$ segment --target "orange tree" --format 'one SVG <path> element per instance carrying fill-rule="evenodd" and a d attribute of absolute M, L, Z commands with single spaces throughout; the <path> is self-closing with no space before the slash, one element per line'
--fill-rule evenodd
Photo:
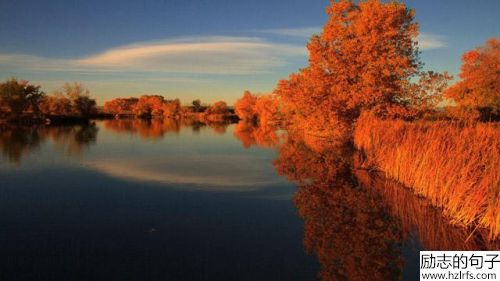
<path fill-rule="evenodd" d="M 412 76 L 416 74 L 420 64 L 418 58 L 418 47 L 415 40 L 418 33 L 418 25 L 414 21 L 414 11 L 409 9 L 402 3 L 394 1 L 385 3 L 379 0 L 352 1 L 348 0 L 338 1 L 333 0 L 327 10 L 329 18 L 320 35 L 313 35 L 308 44 L 309 56 L 309 66 L 290 76 L 288 80 L 280 81 L 275 92 L 283 101 L 286 113 L 304 120 L 309 128 L 318 124 L 329 124 L 334 119 L 350 122 L 358 116 L 363 109 L 375 110 L 381 114 L 390 114 L 392 109 L 399 106 L 405 85 Z"/>
<path fill-rule="evenodd" d="M 477 115 L 481 114 L 483 118 L 489 119 L 500 114 L 500 42 L 496 37 L 487 41 L 485 45 L 465 53 L 462 58 L 463 62 L 459 76 L 461 80 L 446 91 L 445 96 L 455 101 L 461 111 L 468 111 L 473 114 Z"/>
<path fill-rule="evenodd" d="M 20 117 L 25 113 L 35 114 L 39 113 L 39 109 L 38 105 L 43 98 L 45 94 L 40 90 L 40 86 L 31 85 L 28 81 L 23 80 L 19 81 L 15 78 L 11 78 L 0 84 L 0 118 L 9 116 L 16 118 Z"/>
<path fill-rule="evenodd" d="M 115 98 L 115 99 L 105 102 L 104 106 L 104 110 L 109 113 L 115 114 L 119 114 L 127 112 L 131 112 L 135 105 L 138 101 L 138 98 Z"/>
<path fill-rule="evenodd" d="M 206 109 L 205 114 L 210 115 L 224 115 L 229 113 L 229 109 L 225 101 L 218 101 Z"/>
<path fill-rule="evenodd" d="M 236 101 L 235 106 L 235 112 L 239 118 L 246 121 L 255 122 L 256 120 L 255 106 L 257 99 L 258 98 L 249 91 L 245 91 L 242 97 Z"/>

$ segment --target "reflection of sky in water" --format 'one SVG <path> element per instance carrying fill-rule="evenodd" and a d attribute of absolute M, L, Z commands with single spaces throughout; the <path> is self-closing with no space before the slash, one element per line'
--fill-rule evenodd
<path fill-rule="evenodd" d="M 246 150 L 233 135 L 234 125 L 229 126 L 224 134 L 207 126 L 195 131 L 190 127 L 182 127 L 179 132 L 169 132 L 159 137 L 147 138 L 138 133 L 112 130 L 102 122 L 97 122 L 98 131 L 94 141 L 77 144 L 73 134 L 46 137 L 35 146 L 19 147 L 20 161 L 10 161 L 2 148 L 0 160 L 0 280 L 15 280 L 243 280 L 305 280 L 314 280 L 319 267 L 316 260 L 305 253 L 302 244 L 303 224 L 290 200 L 296 189 L 295 185 L 278 176 L 271 164 L 277 153 L 271 149 L 250 148 Z"/>
<path fill-rule="evenodd" d="M 243 149 L 240 143 L 231 135 L 235 125 L 231 125 L 223 135 L 214 133 L 210 128 L 202 128 L 199 134 L 195 134 L 189 127 L 185 127 L 177 134 L 171 134 L 161 139 L 143 140 L 140 146 L 137 146 L 138 136 L 104 131 L 99 137 L 104 145 L 90 152 L 87 158 L 83 163 L 87 167 L 111 176 L 123 179 L 157 183 L 170 186 L 183 187 L 193 187 L 208 190 L 242 191 L 260 189 L 279 184 L 286 184 L 285 180 L 278 177 L 272 166 L 272 160 L 275 156 L 274 151 L 255 148 L 248 150 Z"/>
<path fill-rule="evenodd" d="M 355 170 L 356 185 L 350 180 L 352 175 L 343 175 L 339 150 L 315 152 L 305 142 L 285 141 L 278 151 L 251 146 L 248 150 L 235 136 L 235 124 L 226 128 L 205 126 L 197 127 L 110 120 L 97 122 L 97 129 L 83 130 L 79 126 L 20 131 L 28 134 L 7 135 L 0 132 L 0 205 L 0 226 L 8 231 L 0 231 L 0 280 L 5 269 L 15 274 L 28 266 L 52 280 L 69 280 L 61 268 L 68 266 L 82 274 L 93 272 L 87 280 L 103 279 L 107 272 L 118 272 L 122 276 L 134 275 L 136 280 L 158 280 L 136 275 L 145 272 L 166 276 L 186 276 L 171 280 L 240 280 L 240 276 L 247 276 L 247 280 L 313 280 L 318 271 L 317 262 L 303 251 L 302 240 L 312 242 L 317 248 L 314 253 L 326 266 L 337 257 L 349 261 L 354 247 L 361 257 L 378 256 L 378 246 L 389 227 L 373 231 L 373 221 L 379 220 L 393 226 L 395 252 L 385 258 L 392 263 L 400 256 L 406 260 L 402 278 L 411 280 L 418 273 L 418 252 L 424 246 L 447 245 L 446 250 L 458 246 L 482 247 L 481 243 L 460 244 L 461 239 L 469 235 L 464 229 L 452 229 L 441 215 L 407 190 L 382 178 L 372 177 L 365 171 Z M 307 184 L 298 188 L 277 174 L 280 168 L 285 176 L 317 176 L 318 184 L 305 178 Z M 18 280 L 33 280 L 32 276 L 25 275 Z M 19 252 L 22 245 L 28 254 Z M 295 207 L 290 198 L 295 194 Z M 11 264 L 10 256 L 17 260 Z M 23 260 L 26 256 L 34 259 Z"/>
<path fill-rule="evenodd" d="M 168 155 L 160 160 L 155 160 L 139 159 L 132 161 L 125 161 L 106 159 L 85 163 L 90 167 L 111 176 L 125 179 L 166 184 L 189 185 L 194 185 L 204 188 L 217 188 L 234 191 L 261 188 L 279 182 L 277 179 L 273 179 L 273 171 L 261 163 L 262 159 L 251 157 L 229 157 L 207 156 L 203 157 L 191 156 L 184 157 L 177 159 Z"/>
<path fill-rule="evenodd" d="M 72 149 L 71 135 L 61 141 L 48 138 L 37 147 L 27 152 L 18 164 L 9 164 L 4 156 L 0 162 L 2 170 L 20 173 L 50 168 L 63 170 L 71 167 L 75 169 L 88 169 L 120 180 L 159 185 L 172 188 L 224 191 L 252 191 L 269 189 L 280 187 L 277 195 L 270 195 L 269 198 L 282 198 L 284 190 L 287 194 L 286 198 L 290 198 L 294 189 L 292 184 L 277 175 L 272 165 L 275 154 L 273 150 L 253 147 L 245 150 L 241 144 L 233 135 L 234 125 L 229 125 L 224 133 L 216 132 L 211 127 L 202 127 L 195 132 L 190 126 L 183 127 L 177 132 L 168 132 L 161 137 L 149 138 L 127 131 L 115 131 L 105 126 L 104 122 L 97 122 L 98 131 L 96 141 L 78 149 Z"/>

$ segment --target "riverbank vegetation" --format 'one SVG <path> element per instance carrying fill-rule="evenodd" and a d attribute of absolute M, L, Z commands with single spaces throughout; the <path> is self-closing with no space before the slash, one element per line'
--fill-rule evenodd
<path fill-rule="evenodd" d="M 436 206 L 441 207 L 454 223 L 487 228 L 491 238 L 500 237 L 499 144 L 500 128 L 498 124 L 500 109 L 500 41 L 493 37 L 486 44 L 464 54 L 459 79 L 450 87 L 453 78 L 446 72 L 441 73 L 423 69 L 417 37 L 419 33 L 414 11 L 397 1 L 366 0 L 362 1 L 332 1 L 327 9 L 328 19 L 321 33 L 312 36 L 307 46 L 309 53 L 309 64 L 279 83 L 269 96 L 276 100 L 272 116 L 278 116 L 279 123 L 294 134 L 304 135 L 303 139 L 319 139 L 339 144 L 353 144 L 365 153 L 368 168 L 379 169 L 411 188 L 418 194 L 426 197 Z M 244 120 L 259 120 L 258 98 L 246 91 L 236 105 L 236 112 Z"/>
<path fill-rule="evenodd" d="M 365 153 L 370 164 L 413 189 L 418 194 L 430 199 L 435 206 L 440 206 L 453 222 L 465 225 L 475 225 L 489 229 L 491 238 L 500 236 L 500 125 L 497 121 L 500 108 L 500 77 L 497 68 L 500 62 L 500 41 L 491 39 L 483 46 L 464 54 L 462 69 L 460 75 L 461 80 L 443 92 L 444 97 L 452 99 L 455 105 L 446 107 L 442 115 L 436 114 L 441 120 L 430 122 L 421 120 L 410 122 L 399 120 L 383 120 L 367 113 L 357 120 L 354 136 L 354 144 Z"/>
<path fill-rule="evenodd" d="M 500 61 L 500 40 L 496 38 L 492 38 L 486 42 L 486 44 L 463 54 L 461 71 L 459 75 L 461 80 L 446 91 L 445 96 L 453 100 L 456 105 L 448 108 L 449 115 L 461 119 L 488 121 L 500 121 L 500 73 L 499 69 Z"/>
<path fill-rule="evenodd" d="M 500 193 L 499 189 L 500 159 L 499 127 L 500 113 L 500 39 L 490 38 L 484 45 L 465 53 L 462 58 L 462 68 L 456 81 L 446 72 L 441 73 L 424 69 L 418 43 L 419 27 L 415 19 L 415 11 L 396 1 L 367 0 L 361 1 L 332 1 L 327 10 L 328 20 L 319 34 L 312 35 L 307 46 L 310 64 L 277 83 L 272 93 L 256 95 L 246 90 L 233 109 L 222 100 L 206 106 L 196 99 L 191 105 L 181 105 L 180 99 L 168 99 L 160 95 L 144 95 L 139 97 L 119 98 L 106 102 L 101 113 L 110 118 L 131 118 L 165 120 L 157 131 L 161 134 L 171 129 L 169 120 L 184 120 L 203 123 L 223 123 L 242 119 L 234 134 L 248 147 L 254 144 L 273 146 L 280 142 L 279 136 L 273 135 L 275 126 L 286 129 L 289 134 L 300 135 L 310 148 L 321 147 L 321 142 L 330 142 L 336 145 L 354 144 L 366 157 L 365 167 L 378 169 L 409 187 L 442 209 L 455 223 L 488 228 L 491 238 L 500 237 Z M 0 120 L 23 122 L 27 120 L 88 119 L 98 112 L 96 104 L 82 84 L 65 84 L 62 89 L 48 96 L 37 86 L 13 78 L 0 84 Z"/>
<path fill-rule="evenodd" d="M 137 98 L 117 98 L 109 101 L 104 104 L 104 112 L 112 115 L 116 118 L 127 117 L 135 117 L 145 119 L 161 119 L 165 118 L 176 119 L 187 119 L 210 122 L 229 122 L 237 120 L 237 117 L 232 109 L 223 101 L 219 101 L 207 106 L 203 106 L 199 100 L 194 100 L 191 106 L 182 106 L 179 99 L 169 100 L 160 95 L 144 95 Z"/>
<path fill-rule="evenodd" d="M 160 95 L 143 95 L 139 97 L 123 98 L 117 98 L 106 102 L 100 111 L 95 100 L 90 97 L 89 90 L 79 83 L 66 83 L 61 88 L 48 95 L 41 91 L 41 86 L 31 84 L 27 81 L 11 78 L 0 84 L 0 122 L 7 123 L 23 123 L 36 124 L 49 122 L 54 123 L 74 123 L 87 122 L 91 118 L 129 118 L 152 119 L 187 119 L 205 122 L 231 122 L 239 120 L 234 110 L 223 101 L 219 101 L 209 105 L 202 105 L 200 100 L 194 100 L 190 106 L 182 106 L 179 99 L 166 99 Z"/>
<path fill-rule="evenodd" d="M 406 237 L 416 233 L 423 247 L 428 250 L 469 250 L 467 251 L 479 250 L 498 249 L 500 246 L 500 240 L 487 240 L 490 236 L 487 229 L 475 228 L 475 226 L 466 227 L 451 224 L 448 216 L 443 216 L 441 210 L 433 206 L 430 201 L 423 197 L 417 195 L 409 189 L 397 181 L 386 177 L 380 172 L 374 170 L 356 169 L 355 174 L 358 184 L 369 193 L 381 196 L 392 216 L 399 219 L 402 231 Z"/>
<path fill-rule="evenodd" d="M 90 98 L 88 90 L 84 88 L 82 84 L 76 83 L 66 83 L 61 89 L 56 91 L 49 95 L 40 90 L 40 86 L 35 86 L 24 80 L 19 81 L 14 77 L 0 84 L 0 120 L 7 122 L 34 123 L 49 122 L 54 120 L 64 122 L 64 121 L 79 122 L 86 120 L 96 112 L 96 104 L 95 100 Z"/>
<path fill-rule="evenodd" d="M 371 115 L 367 114 L 358 119 L 354 135 L 354 143 L 365 155 L 368 160 L 365 164 L 385 172 L 385 174 L 412 188 L 416 193 L 429 199 L 436 206 L 440 207 L 454 222 L 464 225 L 477 225 L 489 229 L 492 236 L 498 236 L 500 232 L 500 156 L 500 124 L 463 123 L 444 121 L 433 121 L 407 122 L 400 120 L 381 120 Z"/>
<path fill-rule="evenodd" d="M 277 96 L 272 94 L 260 95 L 254 95 L 249 91 L 245 91 L 242 97 L 236 101 L 235 106 L 235 112 L 239 118 L 248 123 L 257 124 L 264 126 L 271 125 L 275 125 L 282 121 L 280 117 L 280 109 L 279 111 L 280 102 Z"/>

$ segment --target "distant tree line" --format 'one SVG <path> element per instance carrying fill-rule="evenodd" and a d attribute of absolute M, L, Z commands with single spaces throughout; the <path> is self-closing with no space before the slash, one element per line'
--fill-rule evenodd
<path fill-rule="evenodd" d="M 203 105 L 199 99 L 192 101 L 192 105 L 182 106 L 179 99 L 167 99 L 161 95 L 143 95 L 139 97 L 121 98 L 116 98 L 106 102 L 103 107 L 104 111 L 98 112 L 95 100 L 91 98 L 88 90 L 81 83 L 66 83 L 59 89 L 48 95 L 41 91 L 40 86 L 31 85 L 28 81 L 11 78 L 0 84 L 0 120 L 36 122 L 55 119 L 60 120 L 74 120 L 87 119 L 93 116 L 130 117 L 148 119 L 168 118 L 172 119 L 189 118 L 204 121 L 220 122 L 233 121 L 237 119 L 233 109 L 228 106 L 226 102 L 219 101 L 209 105 Z"/>
<path fill-rule="evenodd" d="M 95 100 L 90 98 L 88 90 L 84 88 L 82 84 L 78 83 L 66 83 L 61 90 L 58 90 L 49 95 L 40 90 L 40 86 L 36 86 L 23 79 L 19 81 L 15 78 L 11 78 L 0 84 L 0 119 L 5 120 L 15 120 L 43 118 L 54 116 L 58 116 L 87 118 L 92 114 L 96 112 L 96 104 Z"/>
<path fill-rule="evenodd" d="M 200 100 L 194 100 L 190 106 L 182 106 L 179 99 L 169 100 L 160 95 L 144 95 L 139 97 L 125 98 L 116 98 L 105 103 L 104 108 L 105 112 L 113 115 L 118 118 L 127 116 L 147 119 L 170 118 L 174 119 L 187 118 L 192 118 L 210 121 L 224 121 L 235 117 L 234 112 L 224 101 L 219 101 L 207 106 L 202 105 Z"/>

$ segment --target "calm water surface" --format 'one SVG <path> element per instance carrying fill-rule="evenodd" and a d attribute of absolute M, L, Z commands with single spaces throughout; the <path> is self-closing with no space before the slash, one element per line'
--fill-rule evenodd
<path fill-rule="evenodd" d="M 353 167 L 354 158 L 348 150 L 264 128 L 254 128 L 243 124 L 229 125 L 180 124 L 175 122 L 115 121 L 97 121 L 94 126 L 70 126 L 35 128 L 0 128 L 0 280 L 280 280 L 418 280 L 418 251 L 422 249 L 483 249 L 495 247 L 482 240 L 479 234 L 463 243 L 469 235 L 467 230 L 452 227 L 437 212 L 396 184 Z"/>

